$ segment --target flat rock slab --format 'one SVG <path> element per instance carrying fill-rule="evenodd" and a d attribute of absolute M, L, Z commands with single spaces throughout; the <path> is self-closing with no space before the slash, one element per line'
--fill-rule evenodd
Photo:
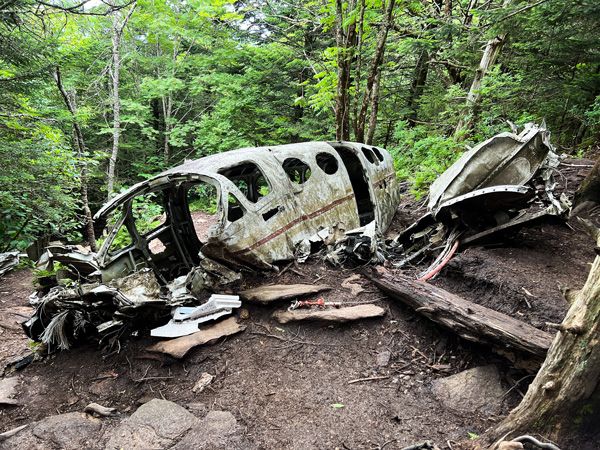
<path fill-rule="evenodd" d="M 350 307 L 345 307 L 328 309 L 324 310 L 318 309 L 308 309 L 306 310 L 298 309 L 291 311 L 277 311 L 272 316 L 282 324 L 294 321 L 312 320 L 319 321 L 336 322 L 340 323 L 370 318 L 381 317 L 385 314 L 385 310 L 378 306 L 371 304 L 367 304 Z"/>
<path fill-rule="evenodd" d="M 75 412 L 48 417 L 29 426 L 4 440 L 0 440 L 0 449 L 23 450 L 43 450 L 57 448 L 65 450 L 77 450 L 87 448 L 96 448 L 95 445 L 100 436 L 102 426 L 99 420 L 88 418 L 86 414 Z"/>
<path fill-rule="evenodd" d="M 170 401 L 159 399 L 154 399 L 138 408 L 136 412 L 127 419 L 123 421 L 113 433 L 105 447 L 106 450 L 120 449 L 125 450 L 160 449 L 170 448 L 184 434 L 193 427 L 197 426 L 199 420 L 192 414 L 182 407 Z"/>
<path fill-rule="evenodd" d="M 275 301 L 288 300 L 292 300 L 296 298 L 321 292 L 331 290 L 332 286 L 322 285 L 292 284 L 294 285 L 280 285 L 264 286 L 239 292 L 238 294 L 242 299 L 252 303 L 268 304 Z"/>
<path fill-rule="evenodd" d="M 448 377 L 434 380 L 432 384 L 432 390 L 443 405 L 451 409 L 468 411 L 472 412 L 479 411 L 485 414 L 492 414 L 497 412 L 501 407 L 504 392 L 502 388 L 499 373 L 495 365 L 489 365 L 470 369 Z"/>
<path fill-rule="evenodd" d="M 246 326 L 238 324 L 235 317 L 231 317 L 208 328 L 192 334 L 171 340 L 160 342 L 148 348 L 147 351 L 162 353 L 170 355 L 176 358 L 182 358 L 193 348 L 200 345 L 213 343 L 223 337 L 229 336 L 245 330 Z"/>
<path fill-rule="evenodd" d="M 19 377 L 13 377 L 9 378 L 0 379 L 0 405 L 19 405 L 22 403 L 13 397 L 16 395 L 17 386 L 19 385 L 20 381 Z"/>
<path fill-rule="evenodd" d="M 246 450 L 250 450 L 254 448 L 242 435 L 242 429 L 237 423 L 236 419 L 230 412 L 222 411 L 210 411 L 200 423 L 189 431 L 178 444 L 171 448 L 171 450 L 186 450 L 190 449 L 199 450 L 227 449 Z"/>

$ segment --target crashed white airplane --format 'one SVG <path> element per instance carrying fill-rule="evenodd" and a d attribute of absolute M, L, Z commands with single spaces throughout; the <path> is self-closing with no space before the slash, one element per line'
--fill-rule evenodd
<path fill-rule="evenodd" d="M 82 330 L 81 323 L 93 324 L 102 335 L 121 328 L 124 317 L 131 317 L 133 310 L 145 304 L 175 306 L 198 301 L 191 295 L 218 282 L 235 280 L 237 274 L 230 268 L 274 269 L 274 262 L 293 259 L 297 245 L 329 228 L 341 227 L 347 230 L 375 223 L 381 231 L 389 226 L 400 200 L 397 179 L 392 158 L 386 150 L 368 145 L 340 141 L 302 143 L 268 147 L 239 149 L 188 162 L 135 185 L 110 201 L 96 214 L 95 219 L 113 223 L 96 256 L 84 255 L 58 248 L 50 248 L 43 257 L 50 267 L 55 260 L 73 268 L 82 279 L 90 282 L 74 288 L 55 287 L 41 299 L 34 296 L 31 301 L 37 308 L 33 317 L 24 326 L 29 337 L 66 348 L 75 336 L 65 336 L 65 323 L 73 322 L 75 326 L 67 328 L 75 335 Z M 195 231 L 189 204 L 200 194 L 213 193 L 217 208 L 217 223 L 211 226 L 205 242 Z M 139 209 L 153 201 L 161 215 L 150 230 L 145 230 L 147 220 L 141 222 Z M 95 318 L 81 306 L 102 303 L 106 313 L 97 314 L 103 308 L 93 307 Z M 160 285 L 167 286 L 169 293 L 160 295 Z"/>
<path fill-rule="evenodd" d="M 203 257 L 233 265 L 244 264 L 253 268 L 270 269 L 273 262 L 292 259 L 296 245 L 323 229 L 341 222 L 349 229 L 365 225 L 374 220 L 384 230 L 389 226 L 399 202 L 398 183 L 392 159 L 388 152 L 376 147 L 346 142 L 312 142 L 269 147 L 240 149 L 210 156 L 181 165 L 134 186 L 110 201 L 96 214 L 95 219 L 102 219 L 118 210 L 119 219 L 100 249 L 97 258 L 103 281 L 121 277 L 145 267 L 151 268 L 163 283 L 190 271 Z M 198 189 L 216 189 L 218 223 L 210 228 L 207 242 L 202 242 L 195 232 L 189 208 L 190 199 Z M 136 225 L 133 205 L 136 200 L 143 201 L 150 193 L 159 195 L 167 219 L 152 230 L 142 233 Z M 117 234 L 122 226 L 126 227 L 132 241 L 125 248 L 113 249 Z"/>

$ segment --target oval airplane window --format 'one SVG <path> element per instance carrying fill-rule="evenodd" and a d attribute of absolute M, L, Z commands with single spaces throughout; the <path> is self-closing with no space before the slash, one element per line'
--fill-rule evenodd
<path fill-rule="evenodd" d="M 371 150 L 364 147 L 360 148 L 367 159 L 371 164 L 378 164 L 378 161 L 376 161 L 375 156 Z"/>
<path fill-rule="evenodd" d="M 379 161 L 383 162 L 384 160 L 384 158 L 382 154 L 378 148 L 374 147 L 373 146 L 373 151 L 379 160 Z"/>
<path fill-rule="evenodd" d="M 292 183 L 298 184 L 302 184 L 307 181 L 310 177 L 311 172 L 310 168 L 307 164 L 300 160 L 296 158 L 287 158 L 283 163 L 282 167 L 288 176 Z"/>
<path fill-rule="evenodd" d="M 335 157 L 328 153 L 319 153 L 316 157 L 317 164 L 326 174 L 331 175 L 335 174 L 338 169 L 338 163 Z"/>

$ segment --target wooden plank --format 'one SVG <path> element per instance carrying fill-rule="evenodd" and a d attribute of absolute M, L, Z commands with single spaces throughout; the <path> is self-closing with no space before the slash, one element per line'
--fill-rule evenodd
<path fill-rule="evenodd" d="M 268 304 L 275 301 L 288 300 L 293 300 L 299 297 L 314 294 L 332 289 L 332 286 L 322 285 L 293 284 L 291 285 L 280 285 L 262 286 L 257 288 L 245 290 L 238 293 L 242 299 L 252 303 Z"/>
<path fill-rule="evenodd" d="M 475 342 L 493 345 L 505 351 L 510 349 L 533 356 L 535 360 L 542 361 L 553 340 L 554 336 L 509 316 L 469 301 L 442 289 L 427 283 L 415 280 L 400 274 L 386 274 L 382 277 L 368 272 L 364 272 L 365 276 L 371 280 L 373 284 L 392 298 L 400 301 L 431 320 L 454 332 L 464 339 Z"/>
<path fill-rule="evenodd" d="M 177 358 L 182 358 L 194 347 L 201 345 L 214 343 L 223 337 L 235 334 L 246 329 L 246 327 L 238 324 L 235 317 L 231 317 L 208 328 L 189 335 L 178 338 L 160 342 L 148 348 L 147 351 L 167 354 Z"/>
<path fill-rule="evenodd" d="M 385 314 L 385 310 L 378 306 L 370 304 L 364 304 L 351 307 L 347 307 L 326 309 L 299 309 L 291 311 L 278 311 L 273 314 L 274 318 L 283 324 L 294 321 L 302 321 L 306 320 L 336 322 L 340 323 L 369 318 L 380 317 Z"/>

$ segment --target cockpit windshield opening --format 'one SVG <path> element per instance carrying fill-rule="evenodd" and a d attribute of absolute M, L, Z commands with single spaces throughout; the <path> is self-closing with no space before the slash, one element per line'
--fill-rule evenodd
<path fill-rule="evenodd" d="M 240 191 L 250 202 L 255 203 L 261 198 L 267 195 L 270 191 L 270 186 L 263 174 L 256 164 L 250 162 L 246 162 L 241 164 L 220 170 L 218 173 L 226 177 L 235 184 Z"/>

